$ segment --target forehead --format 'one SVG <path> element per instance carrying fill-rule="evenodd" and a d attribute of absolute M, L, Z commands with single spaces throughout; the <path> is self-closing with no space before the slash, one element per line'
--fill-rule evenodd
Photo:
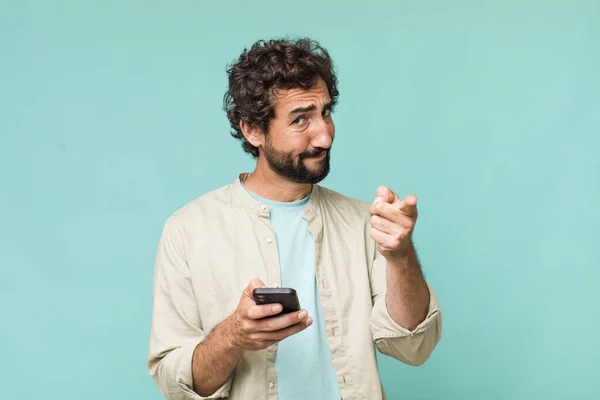
<path fill-rule="evenodd" d="M 322 78 L 318 78 L 314 86 L 307 90 L 299 88 L 295 88 L 282 90 L 276 90 L 274 93 L 274 102 L 275 108 L 284 111 L 302 105 L 309 105 L 313 104 L 316 106 L 330 101 L 330 96 L 326 84 Z"/>

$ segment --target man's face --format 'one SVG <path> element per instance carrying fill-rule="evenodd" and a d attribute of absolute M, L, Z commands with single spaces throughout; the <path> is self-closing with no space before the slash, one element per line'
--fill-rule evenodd
<path fill-rule="evenodd" d="M 261 156 L 265 158 L 271 169 L 280 176 L 293 182 L 315 184 L 324 179 L 329 173 L 330 149 L 334 138 L 335 128 L 330 112 L 330 97 L 325 82 L 319 78 L 314 87 L 308 90 L 294 89 L 277 91 L 274 97 L 275 115 L 270 124 L 270 129 L 260 150 Z"/>

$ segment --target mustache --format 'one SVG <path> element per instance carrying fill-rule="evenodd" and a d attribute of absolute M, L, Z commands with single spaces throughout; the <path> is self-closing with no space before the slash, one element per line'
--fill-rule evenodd
<path fill-rule="evenodd" d="M 311 151 L 307 152 L 304 152 L 299 155 L 299 158 L 302 159 L 311 157 L 315 157 L 321 155 L 322 153 L 330 151 L 330 148 L 316 148 Z"/>

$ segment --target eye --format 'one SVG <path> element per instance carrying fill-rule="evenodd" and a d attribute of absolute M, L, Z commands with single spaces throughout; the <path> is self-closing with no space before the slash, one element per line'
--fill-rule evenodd
<path fill-rule="evenodd" d="M 305 121 L 305 117 L 301 116 L 297 118 L 291 123 L 294 125 L 300 125 L 304 123 Z"/>

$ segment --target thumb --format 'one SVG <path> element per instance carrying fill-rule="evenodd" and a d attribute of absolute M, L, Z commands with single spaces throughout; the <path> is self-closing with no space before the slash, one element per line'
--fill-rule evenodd
<path fill-rule="evenodd" d="M 379 201 L 383 201 L 387 203 L 393 203 L 396 197 L 395 193 L 385 186 L 380 186 L 377 191 L 376 195 L 375 202 Z"/>
<path fill-rule="evenodd" d="M 253 299 L 253 290 L 257 288 L 265 287 L 266 286 L 263 281 L 258 278 L 254 278 L 245 289 L 243 294 L 245 295 L 243 296 L 248 298 Z"/>

